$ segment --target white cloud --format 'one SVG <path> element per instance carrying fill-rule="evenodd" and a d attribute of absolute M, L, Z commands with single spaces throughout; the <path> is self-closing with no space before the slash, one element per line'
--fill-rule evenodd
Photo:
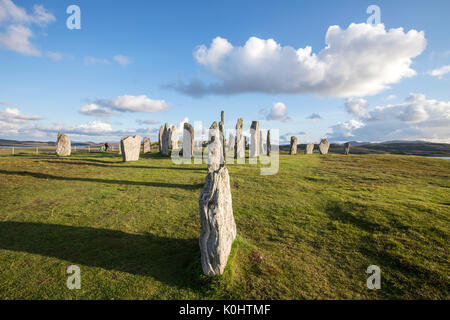
<path fill-rule="evenodd" d="M 440 68 L 428 71 L 428 74 L 434 76 L 435 76 L 441 79 L 445 74 L 450 73 L 450 65 L 447 65 Z"/>
<path fill-rule="evenodd" d="M 18 123 L 22 123 L 28 121 L 30 121 L 41 120 L 42 118 L 38 116 L 26 116 L 21 114 L 18 108 L 8 108 L 8 107 L 3 110 L 0 110 L 0 121 Z"/>
<path fill-rule="evenodd" d="M 286 143 L 290 142 L 292 136 L 297 136 L 298 140 L 298 143 L 300 143 L 300 140 L 298 136 L 306 135 L 309 133 L 304 131 L 300 131 L 298 132 L 289 132 L 284 134 L 280 136 L 280 143 Z"/>
<path fill-rule="evenodd" d="M 347 122 L 339 122 L 338 124 L 331 127 L 333 131 L 332 134 L 332 138 L 336 138 L 339 137 L 339 139 L 346 139 L 354 136 L 353 131 L 360 128 L 364 126 L 364 123 L 361 122 L 356 120 L 350 120 Z"/>
<path fill-rule="evenodd" d="M 348 113 L 361 119 L 365 119 L 370 118 L 370 116 L 367 111 L 367 102 L 365 99 L 357 98 L 349 97 L 351 98 L 347 98 L 345 103 L 345 107 Z"/>
<path fill-rule="evenodd" d="M 412 59 L 422 53 L 426 46 L 424 31 L 409 30 L 406 34 L 402 28 L 386 30 L 383 24 L 373 25 L 361 23 L 362 24 L 352 24 L 346 29 L 342 29 L 338 26 L 330 26 L 326 34 L 325 47 L 316 55 L 310 46 L 298 49 L 288 46 L 282 46 L 272 39 L 265 40 L 254 37 L 249 38 L 244 46 L 235 47 L 227 40 L 217 36 L 209 48 L 204 45 L 199 46 L 194 53 L 194 58 L 219 81 L 207 84 L 197 79 L 186 84 L 181 82 L 167 86 L 193 96 L 209 94 L 235 94 L 248 92 L 279 93 L 290 93 L 294 94 L 311 93 L 341 97 L 345 97 L 374 95 L 405 77 L 411 77 L 417 74 L 411 67 Z"/>
<path fill-rule="evenodd" d="M 14 134 L 18 133 L 20 129 L 30 121 L 35 121 L 43 119 L 38 116 L 27 116 L 20 113 L 19 109 L 15 108 L 10 108 L 8 107 L 3 110 L 0 110 L 0 134 L 6 135 L 7 134 Z"/>
<path fill-rule="evenodd" d="M 6 32 L 2 33 L 0 31 L 0 45 L 9 50 L 14 51 L 21 53 L 25 55 L 34 56 L 40 56 L 42 53 L 31 44 L 30 39 L 33 35 L 31 29 L 22 25 L 11 25 L 7 27 Z"/>
<path fill-rule="evenodd" d="M 266 120 L 275 120 L 283 122 L 291 122 L 292 120 L 291 118 L 287 116 L 287 112 L 286 111 L 287 109 L 284 103 L 280 102 L 275 102 L 277 103 L 274 103 L 268 115 L 266 116 Z"/>
<path fill-rule="evenodd" d="M 322 120 L 322 118 L 319 114 L 315 113 L 313 113 L 306 118 L 309 119 L 313 121 L 314 122 L 318 122 Z"/>
<path fill-rule="evenodd" d="M 392 94 L 388 96 L 384 99 L 388 101 L 391 100 L 395 99 L 398 97 L 394 94 Z"/>
<path fill-rule="evenodd" d="M 58 61 L 62 60 L 63 56 L 62 54 L 58 52 L 54 52 L 48 51 L 47 53 L 46 51 L 46 56 L 50 59 L 54 61 Z"/>
<path fill-rule="evenodd" d="M 164 100 L 154 100 L 149 98 L 145 95 L 134 96 L 130 95 L 122 95 L 124 96 L 119 96 L 113 99 L 105 100 L 106 99 L 97 100 L 93 103 L 100 105 L 104 107 L 109 108 L 122 112 L 145 112 L 150 113 L 166 111 L 171 106 Z"/>
<path fill-rule="evenodd" d="M 136 123 L 138 123 L 140 125 L 152 125 L 160 123 L 160 121 L 151 119 L 147 120 L 142 120 L 138 119 L 137 121 L 136 119 Z"/>
<path fill-rule="evenodd" d="M 34 56 L 41 56 L 41 52 L 31 43 L 30 39 L 34 36 L 31 26 L 32 24 L 44 27 L 57 19 L 41 5 L 34 5 L 32 14 L 28 14 L 25 9 L 18 7 L 10 0 L 0 0 L 0 46 L 8 50 L 15 51 L 25 55 Z"/>
<path fill-rule="evenodd" d="M 114 112 L 107 108 L 98 106 L 97 104 L 91 103 L 92 104 L 87 104 L 83 106 L 80 110 L 80 114 L 81 113 L 85 115 L 103 117 L 108 116 L 112 116 L 117 114 L 118 113 Z"/>
<path fill-rule="evenodd" d="M 450 101 L 439 101 L 430 99 L 426 99 L 425 95 L 412 93 L 406 98 L 404 103 L 384 106 L 377 106 L 374 110 L 369 112 L 371 118 L 363 122 L 353 120 L 333 126 L 330 135 L 331 139 L 339 141 L 348 140 L 349 136 L 358 141 L 376 141 L 399 140 L 424 140 L 428 141 L 450 143 Z"/>
<path fill-rule="evenodd" d="M 85 57 L 84 58 L 84 64 L 87 66 L 89 66 L 97 64 L 104 64 L 102 65 L 110 64 L 109 60 L 105 59 L 101 59 L 93 57 L 87 56 Z"/>
<path fill-rule="evenodd" d="M 112 59 L 118 63 L 123 66 L 126 66 L 130 64 L 131 62 L 131 60 L 127 57 L 123 55 L 117 55 Z"/>

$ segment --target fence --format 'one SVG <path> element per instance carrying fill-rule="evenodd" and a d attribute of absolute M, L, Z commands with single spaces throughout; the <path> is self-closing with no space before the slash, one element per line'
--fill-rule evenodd
<path fill-rule="evenodd" d="M 10 145 L 6 146 L 0 146 L 0 154 L 5 155 L 30 154 L 47 154 L 56 152 L 56 146 L 37 146 L 15 145 Z M 96 152 L 100 152 L 101 145 L 78 146 L 74 145 L 76 146 L 72 146 L 71 151 L 73 153 L 79 153 L 86 152 L 84 153 Z M 118 152 L 118 146 L 110 146 L 107 152 Z"/>

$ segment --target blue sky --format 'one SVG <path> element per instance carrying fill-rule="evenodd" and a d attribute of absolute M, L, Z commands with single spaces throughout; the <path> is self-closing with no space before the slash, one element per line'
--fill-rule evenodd
<path fill-rule="evenodd" d="M 244 125 L 248 129 L 252 120 L 259 120 L 263 129 L 279 129 L 284 140 L 296 134 L 301 142 L 316 142 L 325 137 L 333 141 L 425 140 L 450 143 L 450 23 L 447 16 L 450 11 L 450 1 L 436 1 L 431 4 L 424 1 L 341 1 L 337 7 L 334 1 L 127 1 L 0 0 L 0 139 L 54 140 L 58 130 L 69 133 L 74 140 L 114 141 L 125 135 L 137 133 L 155 138 L 155 133 L 164 122 L 177 125 L 184 120 L 201 121 L 207 126 L 220 117 L 220 110 L 225 110 L 227 127 L 233 128 L 238 117 L 244 118 Z M 68 30 L 66 7 L 77 4 L 81 10 L 81 30 Z M 368 5 L 378 5 L 381 11 L 382 30 L 366 24 Z M 326 47 L 325 38 L 330 26 L 340 26 L 340 32 L 331 41 L 329 54 L 318 55 Z M 305 61 L 298 62 L 295 50 L 311 46 L 311 52 Z M 201 81 L 201 89 L 191 90 L 188 85 L 192 80 Z M 212 48 L 212 41 L 219 36 L 216 52 Z M 389 32 L 393 28 L 403 28 L 403 32 Z M 320 115 L 320 119 L 310 119 L 312 114 Z M 273 42 L 281 49 L 273 49 Z M 363 32 L 368 36 L 358 37 Z M 248 42 L 253 37 L 258 40 Z"/>

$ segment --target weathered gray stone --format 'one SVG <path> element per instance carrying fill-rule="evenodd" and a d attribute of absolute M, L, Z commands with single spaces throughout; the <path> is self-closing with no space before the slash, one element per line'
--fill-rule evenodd
<path fill-rule="evenodd" d="M 144 154 L 152 152 L 151 151 L 151 142 L 149 138 L 148 137 L 144 137 L 143 144 L 143 152 Z"/>
<path fill-rule="evenodd" d="M 177 129 L 175 125 L 172 125 L 170 131 L 170 148 L 173 149 L 178 149 L 178 136 Z"/>
<path fill-rule="evenodd" d="M 199 243 L 201 254 L 201 261 L 203 273 L 211 276 L 223 274 L 231 250 L 232 244 L 236 236 L 236 227 L 233 213 L 229 174 L 226 167 L 222 167 L 217 170 L 209 172 L 205 180 L 205 184 L 201 192 L 199 200 L 199 209 L 201 224 L 201 234 L 199 239 Z"/>
<path fill-rule="evenodd" d="M 329 143 L 327 140 L 328 139 L 322 139 L 319 145 L 319 150 L 320 154 L 327 154 L 329 149 L 330 144 Z"/>
<path fill-rule="evenodd" d="M 188 123 L 184 123 L 183 134 L 183 158 L 190 159 L 194 154 L 194 128 Z"/>
<path fill-rule="evenodd" d="M 293 136 L 291 137 L 290 148 L 290 152 L 288 152 L 292 155 L 297 154 L 297 149 L 298 141 L 297 137 Z"/>
<path fill-rule="evenodd" d="M 344 154 L 347 155 L 350 153 L 350 143 L 348 142 L 346 143 L 344 143 Z"/>
<path fill-rule="evenodd" d="M 161 154 L 164 156 L 168 156 L 169 154 L 170 133 L 169 130 L 168 123 L 165 123 L 164 129 L 162 135 L 162 147 Z"/>
<path fill-rule="evenodd" d="M 231 133 L 229 134 L 228 145 L 228 152 L 234 152 L 235 143 L 233 134 Z M 233 155 L 230 156 L 233 157 Z"/>
<path fill-rule="evenodd" d="M 305 153 L 308 154 L 313 154 L 314 146 L 314 144 L 307 144 L 306 147 Z"/>
<path fill-rule="evenodd" d="M 213 122 L 209 130 L 208 153 L 208 171 L 217 171 L 223 162 L 221 158 L 221 150 L 222 148 L 220 140 L 220 134 L 217 122 Z"/>
<path fill-rule="evenodd" d="M 259 121 L 253 121 L 251 125 L 250 131 L 251 135 L 250 152 L 250 158 L 254 158 L 259 156 L 260 142 L 260 138 Z"/>
<path fill-rule="evenodd" d="M 235 154 L 237 159 L 244 158 L 245 158 L 245 137 L 243 134 L 243 120 L 244 119 L 240 118 L 237 121 L 236 127 L 235 146 Z"/>
<path fill-rule="evenodd" d="M 122 150 L 121 143 L 119 140 L 118 147 L 120 156 L 122 154 Z M 126 137 L 121 137 L 121 140 L 125 138 Z"/>
<path fill-rule="evenodd" d="M 270 156 L 271 154 L 271 141 L 270 130 L 268 130 L 267 135 L 267 139 L 266 146 L 267 156 Z"/>
<path fill-rule="evenodd" d="M 124 162 L 131 161 L 135 161 L 139 160 L 140 151 L 141 145 L 141 136 L 137 135 L 136 136 L 123 138 L 120 143 L 121 143 L 122 153 L 122 158 Z"/>
<path fill-rule="evenodd" d="M 219 122 L 219 126 L 220 138 L 221 148 L 220 153 L 221 163 L 224 163 L 224 160 L 226 156 L 225 136 L 224 119 L 224 111 L 221 111 L 221 121 Z"/>
<path fill-rule="evenodd" d="M 263 138 L 262 130 L 260 130 L 259 133 L 259 153 L 260 155 L 264 155 L 265 153 L 265 148 Z"/>
<path fill-rule="evenodd" d="M 163 138 L 162 138 L 164 130 L 164 127 L 161 125 L 159 132 L 158 139 L 158 146 L 159 152 L 163 153 L 162 152 L 162 142 Z"/>
<path fill-rule="evenodd" d="M 63 157 L 66 156 L 70 156 L 71 154 L 71 144 L 70 140 L 68 136 L 60 133 L 58 133 L 56 145 L 56 152 L 57 156 Z"/>

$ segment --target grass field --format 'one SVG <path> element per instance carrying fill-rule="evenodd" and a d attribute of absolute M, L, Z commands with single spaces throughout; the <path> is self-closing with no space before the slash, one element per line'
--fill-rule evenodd
<path fill-rule="evenodd" d="M 78 153 L 64 159 L 48 154 L 0 155 L 0 299 L 450 299 L 450 275 L 449 253 L 450 243 L 450 160 L 410 156 L 378 155 L 280 155 L 280 172 L 274 176 L 261 176 L 256 165 L 229 165 L 234 211 L 238 234 L 224 275 L 213 279 L 202 276 L 198 243 L 200 231 L 198 200 L 206 173 L 206 165 L 174 165 L 171 161 L 156 154 L 146 155 L 136 162 L 122 163 L 119 154 Z M 382 290 L 367 290 L 365 269 L 370 265 L 377 265 L 381 268 Z M 81 290 L 67 290 L 66 285 L 66 268 L 73 263 L 81 268 Z"/>

